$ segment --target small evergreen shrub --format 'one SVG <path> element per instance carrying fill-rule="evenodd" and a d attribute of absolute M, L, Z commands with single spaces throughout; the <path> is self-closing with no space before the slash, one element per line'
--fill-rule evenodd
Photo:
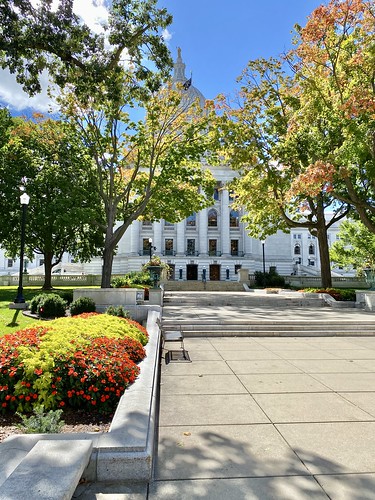
<path fill-rule="evenodd" d="M 28 417 L 17 412 L 16 414 L 21 418 L 22 422 L 23 423 L 17 424 L 17 428 L 19 428 L 22 432 L 26 434 L 39 433 L 59 433 L 64 425 L 65 421 L 61 420 L 61 416 L 63 412 L 61 409 L 57 410 L 51 410 L 45 413 L 43 405 L 34 407 L 33 415 Z"/>
<path fill-rule="evenodd" d="M 56 294 L 45 294 L 44 298 L 38 302 L 37 311 L 40 317 L 45 318 L 55 318 L 65 316 L 67 306 L 67 302 L 58 295 Z"/>
<path fill-rule="evenodd" d="M 119 317 L 128 318 L 130 317 L 130 315 L 129 311 L 124 310 L 123 306 L 119 305 L 120 306 L 110 306 L 106 309 L 105 313 L 110 315 Z"/>
<path fill-rule="evenodd" d="M 279 275 L 276 270 L 273 269 L 269 272 L 264 273 L 260 271 L 255 271 L 255 282 L 256 286 L 261 287 L 285 287 L 285 278 Z"/>
<path fill-rule="evenodd" d="M 87 297 L 80 297 L 78 298 L 70 304 L 70 312 L 72 316 L 78 315 L 84 313 L 88 313 L 95 312 L 96 310 L 95 302 L 91 298 Z"/>
<path fill-rule="evenodd" d="M 38 309 L 39 305 L 45 298 L 47 294 L 43 293 L 44 294 L 40 294 L 36 295 L 31 299 L 30 304 L 30 309 L 31 313 L 36 314 L 38 313 Z"/>

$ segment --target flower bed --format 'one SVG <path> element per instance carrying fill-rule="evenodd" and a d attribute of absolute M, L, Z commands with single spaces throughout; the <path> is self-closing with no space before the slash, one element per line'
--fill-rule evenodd
<path fill-rule="evenodd" d="M 121 396 L 128 385 L 134 381 L 139 372 L 137 362 L 144 358 L 145 352 L 143 346 L 148 342 L 147 330 L 134 321 L 104 314 L 86 313 L 70 318 L 61 318 L 45 323 L 39 323 L 34 326 L 0 338 L 0 411 L 4 413 L 17 411 L 28 412 L 36 405 L 43 405 L 45 409 L 68 407 L 84 409 L 95 408 L 99 411 L 106 413 L 114 411 Z"/>
<path fill-rule="evenodd" d="M 298 291 L 302 292 L 313 293 L 325 293 L 330 295 L 337 301 L 356 301 L 356 295 L 355 290 L 351 289 L 328 288 L 306 288 Z"/>

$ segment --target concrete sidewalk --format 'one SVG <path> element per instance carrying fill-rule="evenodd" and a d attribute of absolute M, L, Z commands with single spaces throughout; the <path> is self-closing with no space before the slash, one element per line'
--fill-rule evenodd
<path fill-rule="evenodd" d="M 252 338 L 189 338 L 184 341 L 193 363 L 171 363 L 162 367 L 158 455 L 154 481 L 149 487 L 148 499 L 262 499 L 331 499 L 336 500 L 375 499 L 375 337 L 354 337 Z M 136 496 L 104 496 L 99 498 L 145 498 L 144 492 Z"/>

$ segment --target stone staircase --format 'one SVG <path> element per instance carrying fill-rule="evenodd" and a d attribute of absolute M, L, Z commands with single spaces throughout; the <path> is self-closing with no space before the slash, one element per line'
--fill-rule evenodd
<path fill-rule="evenodd" d="M 326 304 L 325 300 L 318 294 L 306 294 L 295 292 L 276 294 L 256 294 L 251 292 L 237 291 L 231 293 L 227 293 L 223 291 L 212 291 L 209 293 L 205 293 L 194 291 L 187 293 L 168 291 L 164 293 L 163 305 L 193 305 L 209 307 L 226 306 L 246 306 L 250 308 L 259 307 L 283 308 L 298 307 L 324 307 Z"/>
<path fill-rule="evenodd" d="M 164 291 L 221 291 L 223 292 L 228 291 L 236 291 L 240 292 L 244 290 L 244 286 L 242 283 L 235 281 L 209 281 L 205 282 L 199 281 L 168 281 L 164 282 Z"/>
<path fill-rule="evenodd" d="M 375 335 L 375 316 L 356 309 L 353 303 L 339 309 L 328 307 L 326 300 L 320 294 L 304 294 L 296 292 L 288 292 L 277 294 L 267 294 L 263 291 L 255 293 L 249 292 L 234 292 L 230 293 L 216 292 L 205 293 L 199 292 L 170 292 L 165 292 L 163 311 L 163 327 L 166 331 L 175 329 L 180 326 L 186 337 L 213 336 L 288 336 L 292 337 L 301 336 L 337 336 Z"/>

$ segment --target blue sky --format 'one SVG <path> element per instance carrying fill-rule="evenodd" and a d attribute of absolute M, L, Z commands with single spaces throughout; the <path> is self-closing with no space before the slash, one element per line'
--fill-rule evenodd
<path fill-rule="evenodd" d="M 186 65 L 186 77 L 193 73 L 193 84 L 209 99 L 213 99 L 218 93 L 232 94 L 236 87 L 236 79 L 251 59 L 276 57 L 291 47 L 293 27 L 295 23 L 305 25 L 308 15 L 323 2 L 318 0 L 158 0 L 158 6 L 166 8 L 174 17 L 173 23 L 168 29 L 168 45 L 175 60 L 177 53 L 177 47 L 181 47 L 183 59 Z M 25 94 L 7 71 L 0 70 L 0 102 L 9 106 L 13 113 L 32 108 L 45 112 L 49 109 L 49 102 L 45 89 L 43 93 L 32 99 Z M 105 18 L 107 0 L 74 0 L 74 9 L 92 29 L 97 29 L 101 19 Z"/>
<path fill-rule="evenodd" d="M 178 46 L 182 48 L 182 58 L 186 65 L 186 73 L 188 77 L 193 73 L 193 84 L 208 98 L 213 98 L 219 93 L 232 93 L 235 87 L 235 81 L 249 60 L 265 57 L 276 56 L 291 47 L 292 33 L 294 24 L 305 25 L 307 17 L 316 7 L 327 2 L 315 0 L 159 0 L 159 5 L 165 7 L 174 17 L 173 24 L 168 29 L 171 35 L 168 45 L 175 59 Z"/>

